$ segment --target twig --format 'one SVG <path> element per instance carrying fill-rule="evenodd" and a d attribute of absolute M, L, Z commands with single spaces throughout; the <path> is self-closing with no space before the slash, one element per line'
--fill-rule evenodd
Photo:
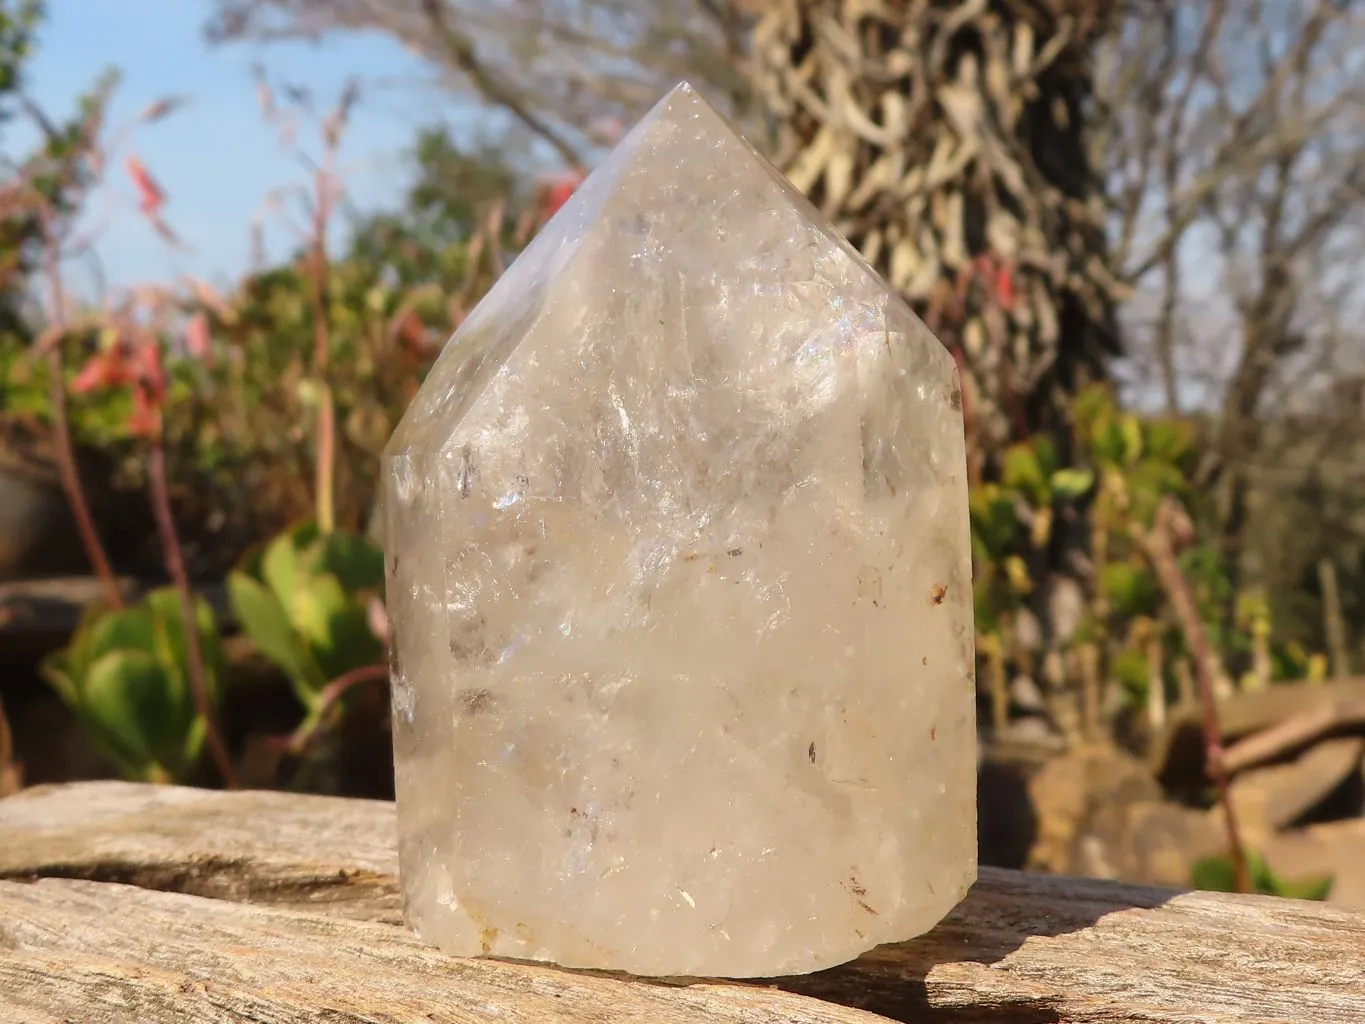
<path fill-rule="evenodd" d="M 1365 726 L 1365 699 L 1335 701 L 1297 714 L 1281 722 L 1237 742 L 1226 751 L 1223 762 L 1227 772 L 1231 775 L 1278 758 L 1310 743 L 1322 736 L 1339 729 Z"/>
<path fill-rule="evenodd" d="M 440 0 L 420 0 L 420 6 L 436 40 L 449 56 L 453 64 L 463 73 L 486 100 L 502 107 L 532 132 L 547 142 L 570 167 L 581 167 L 583 162 L 574 145 L 548 122 L 533 111 L 526 97 L 504 82 L 478 56 L 472 39 L 456 28 Z"/>
<path fill-rule="evenodd" d="M 1149 727 L 1153 735 L 1166 726 L 1167 710 L 1164 673 L 1163 668 L 1164 654 L 1160 638 L 1155 635 L 1147 640 L 1146 651 L 1148 670 L 1147 714 Z"/>
<path fill-rule="evenodd" d="M 107 604 L 115 609 L 124 607 L 124 600 L 93 517 L 81 479 L 70 432 L 61 336 L 67 323 L 67 302 L 59 265 L 57 244 L 45 214 L 44 219 L 44 267 L 50 294 L 50 314 L 53 339 L 46 352 L 49 375 L 49 397 L 58 469 L 62 488 L 76 524 L 81 543 L 92 569 L 101 582 Z"/>
<path fill-rule="evenodd" d="M 991 712 L 992 727 L 996 737 L 1002 736 L 1009 724 L 1009 697 L 1005 669 L 1005 662 L 1001 639 L 998 634 L 993 633 L 978 637 L 978 647 L 986 663 L 987 678 Z"/>
<path fill-rule="evenodd" d="M 315 324 L 314 333 L 313 372 L 319 390 L 316 428 L 315 479 L 314 483 L 317 527 L 324 534 L 330 534 L 335 527 L 336 414 L 334 396 L 329 383 L 330 329 L 329 266 L 327 242 L 337 186 L 335 169 L 340 140 L 355 94 L 349 88 L 323 126 L 324 156 L 315 172 L 310 255 L 308 264 Z"/>
<path fill-rule="evenodd" d="M 1251 891 L 1246 855 L 1229 792 L 1229 778 L 1215 697 L 1216 663 L 1200 616 L 1188 583 L 1175 557 L 1173 535 L 1188 533 L 1180 524 L 1189 525 L 1184 513 L 1173 499 L 1168 497 L 1160 504 L 1152 530 L 1146 535 L 1146 548 L 1158 577 L 1171 602 L 1192 653 L 1202 715 L 1207 774 L 1214 783 L 1222 807 L 1237 890 L 1241 892 Z"/>
<path fill-rule="evenodd" d="M 315 487 L 316 517 L 319 530 L 327 535 L 334 527 L 335 406 L 327 376 L 330 348 L 326 243 L 330 206 L 325 170 L 319 170 L 317 176 L 317 196 L 314 215 L 313 249 L 309 268 L 315 324 L 314 337 L 313 372 L 320 390 L 316 424 Z"/>
<path fill-rule="evenodd" d="M 181 617 L 186 639 L 188 669 L 192 693 L 199 713 L 205 721 L 207 744 L 225 788 L 237 789 L 236 778 L 227 748 L 215 721 L 213 704 L 206 684 L 204 663 L 193 596 L 175 526 L 170 503 L 163 440 L 158 433 L 149 440 L 148 471 L 153 510 L 159 535 L 162 541 L 165 564 L 178 593 Z"/>
<path fill-rule="evenodd" d="M 349 689 L 356 685 L 383 680 L 389 677 L 388 663 L 377 663 L 351 670 L 332 680 L 320 692 L 318 701 L 314 709 L 282 745 L 289 754 L 297 756 L 303 753 L 313 741 L 320 730 L 327 713 Z"/>
<path fill-rule="evenodd" d="M 1324 627 L 1330 655 L 1333 675 L 1344 678 L 1350 674 L 1349 653 L 1337 577 L 1334 564 L 1330 559 L 1323 559 L 1317 564 L 1322 599 Z"/>

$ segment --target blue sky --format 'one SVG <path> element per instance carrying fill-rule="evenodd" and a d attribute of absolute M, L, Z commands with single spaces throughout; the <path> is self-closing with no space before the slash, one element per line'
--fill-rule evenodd
<path fill-rule="evenodd" d="M 51 0 L 50 14 L 29 72 L 28 91 L 53 116 L 63 116 L 103 69 L 112 65 L 123 72 L 110 125 L 124 125 L 155 99 L 173 94 L 187 96 L 189 103 L 163 122 L 135 129 L 110 176 L 111 185 L 95 204 L 94 221 L 104 225 L 97 248 L 106 281 L 114 286 L 190 272 L 223 283 L 248 266 L 251 221 L 271 191 L 306 179 L 307 171 L 281 142 L 277 131 L 262 120 L 249 70 L 260 61 L 273 78 L 308 86 L 326 107 L 352 76 L 368 88 L 343 147 L 342 160 L 350 201 L 363 210 L 397 201 L 408 178 L 407 149 L 418 126 L 444 120 L 463 128 L 479 115 L 428 85 L 429 70 L 387 37 L 351 35 L 331 38 L 322 43 L 209 46 L 201 34 L 208 7 L 204 0 Z M 167 192 L 166 219 L 189 248 L 174 252 L 139 219 L 121 158 L 128 152 L 136 152 Z M 292 236 L 266 211 L 268 251 L 276 257 L 287 250 Z M 308 152 L 317 153 L 317 133 L 305 124 L 299 139 Z M 6 145 L 17 150 L 27 143 L 20 131 L 6 132 Z M 73 267 L 79 279 L 92 280 L 88 273 Z"/>

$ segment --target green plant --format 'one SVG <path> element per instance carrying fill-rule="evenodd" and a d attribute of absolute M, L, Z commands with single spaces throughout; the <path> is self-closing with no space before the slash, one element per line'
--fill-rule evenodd
<path fill-rule="evenodd" d="M 130 779 L 157 782 L 186 782 L 194 775 L 210 726 L 197 708 L 188 671 L 189 645 L 181 616 L 180 595 L 173 586 L 154 590 L 136 605 L 114 610 L 93 609 L 87 613 L 68 646 L 44 660 L 42 672 L 122 773 Z M 214 613 L 202 599 L 195 610 L 199 646 L 203 659 L 204 679 L 212 705 L 216 708 L 221 696 L 224 665 Z"/>
<path fill-rule="evenodd" d="M 327 709 L 326 688 L 330 682 L 383 659 L 383 645 L 369 626 L 368 603 L 381 592 L 384 574 L 383 553 L 361 538 L 339 530 L 324 534 L 311 522 L 297 526 L 250 552 L 228 579 L 229 597 L 236 616 L 256 648 L 286 674 L 310 721 L 321 716 Z"/>
<path fill-rule="evenodd" d="M 1329 897 L 1334 881 L 1331 876 L 1316 876 L 1290 881 L 1275 874 L 1260 854 L 1250 853 L 1247 858 L 1252 892 L 1297 899 L 1322 901 Z M 1197 889 L 1225 892 L 1237 892 L 1234 869 L 1230 858 L 1224 855 L 1202 859 L 1192 868 L 1192 886 Z"/>

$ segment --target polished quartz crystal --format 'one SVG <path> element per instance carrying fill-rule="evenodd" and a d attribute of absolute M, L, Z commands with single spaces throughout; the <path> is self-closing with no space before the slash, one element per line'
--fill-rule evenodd
<path fill-rule="evenodd" d="M 932 928 L 976 878 L 973 644 L 963 422 L 956 367 L 948 352 L 822 217 L 695 92 L 681 85 L 648 113 L 535 239 L 453 336 L 387 446 L 383 468 L 402 882 L 408 919 L 423 938 L 454 954 L 504 956 L 652 975 L 767 976 L 814 971 Z"/>

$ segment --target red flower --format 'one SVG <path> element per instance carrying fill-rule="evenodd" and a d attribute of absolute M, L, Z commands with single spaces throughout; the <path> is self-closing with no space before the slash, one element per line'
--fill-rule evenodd
<path fill-rule="evenodd" d="M 120 344 L 109 351 L 95 354 L 88 359 L 71 383 L 72 392 L 83 394 L 99 389 L 120 387 L 134 380 L 134 374 Z"/>
<path fill-rule="evenodd" d="M 548 221 L 572 196 L 584 179 L 583 173 L 575 168 L 561 173 L 550 179 L 542 186 L 542 194 L 540 202 L 540 210 L 542 218 Z"/>
<path fill-rule="evenodd" d="M 159 213 L 165 202 L 165 193 L 137 156 L 131 155 L 126 158 L 125 166 L 138 194 L 140 211 L 147 216 L 155 218 Z"/>
<path fill-rule="evenodd" d="M 186 328 L 185 339 L 186 351 L 196 359 L 205 362 L 209 358 L 211 346 L 211 334 L 208 319 L 202 312 L 192 317 Z"/>
<path fill-rule="evenodd" d="M 1014 282 L 1013 274 L 1009 265 L 1002 260 L 996 270 L 995 290 L 998 301 L 1002 308 L 1007 311 L 1013 307 L 1015 299 Z"/>
<path fill-rule="evenodd" d="M 161 431 L 161 409 L 165 399 L 167 386 L 159 345 L 154 340 L 131 348 L 124 338 L 119 338 L 109 349 L 92 355 L 77 374 L 71 385 L 73 392 L 82 394 L 104 388 L 129 388 L 133 402 L 133 410 L 126 425 L 131 434 L 142 437 L 154 436 Z"/>

